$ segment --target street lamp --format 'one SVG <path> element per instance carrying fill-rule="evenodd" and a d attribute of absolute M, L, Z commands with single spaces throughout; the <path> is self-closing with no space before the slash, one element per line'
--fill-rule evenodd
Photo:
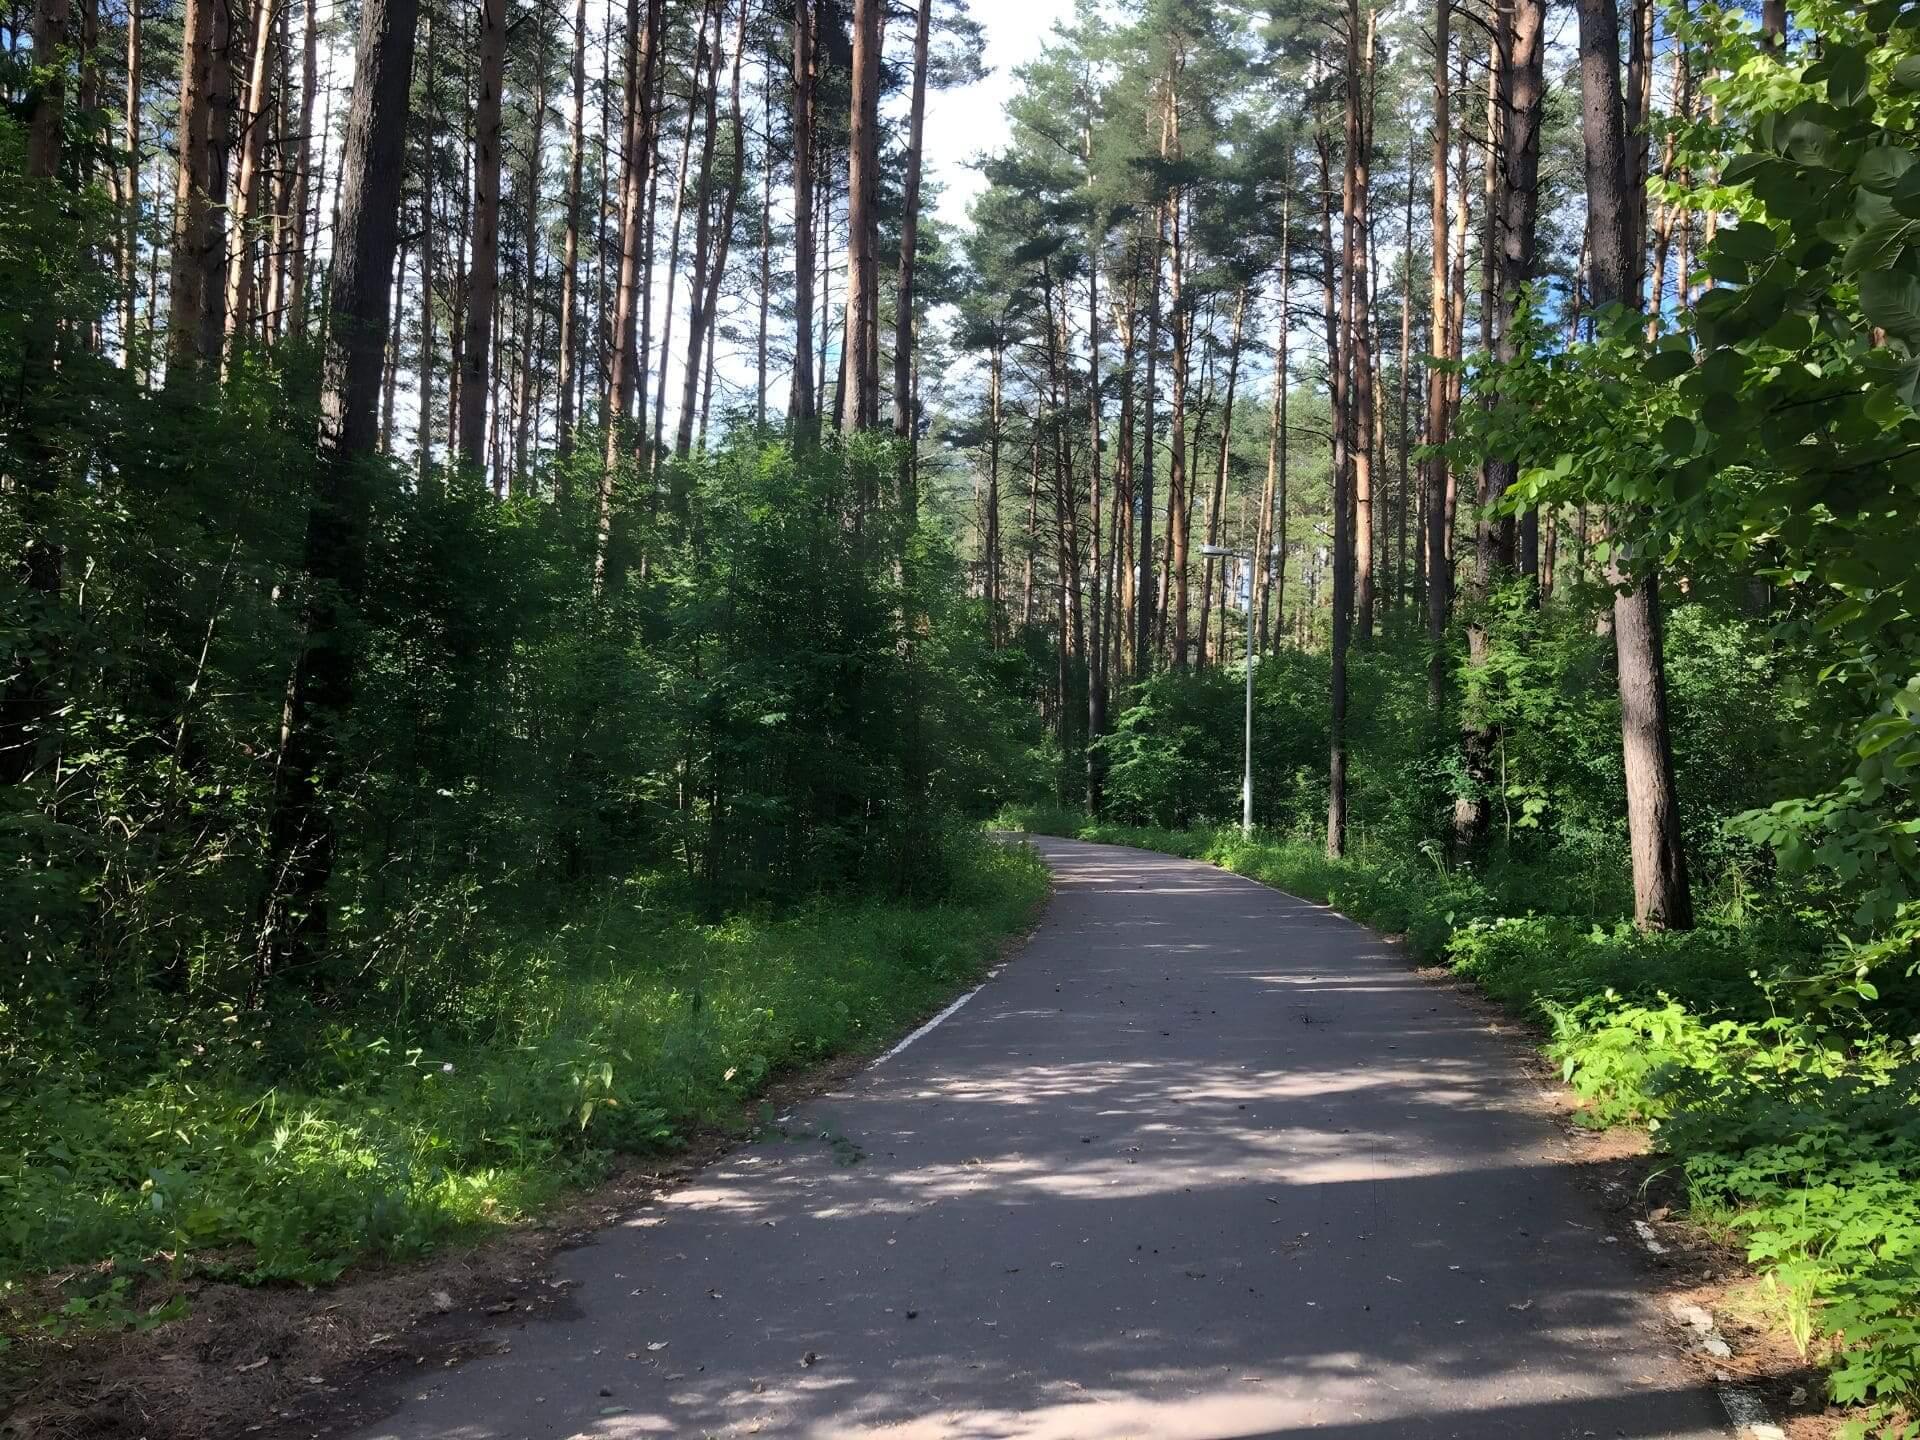
<path fill-rule="evenodd" d="M 1204 557 L 1240 559 L 1247 568 L 1248 592 L 1245 605 L 1247 624 L 1242 801 L 1242 833 L 1250 838 L 1253 827 L 1252 744 L 1254 646 L 1254 613 L 1251 569 L 1254 559 L 1253 553 L 1215 544 L 1203 544 L 1200 551 Z M 1268 552 L 1268 558 L 1279 553 L 1277 546 Z M 1224 565 L 1221 590 L 1225 590 Z"/>

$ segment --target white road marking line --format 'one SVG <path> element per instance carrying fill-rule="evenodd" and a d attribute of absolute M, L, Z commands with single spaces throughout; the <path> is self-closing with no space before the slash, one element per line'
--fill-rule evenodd
<path fill-rule="evenodd" d="M 1002 971 L 1005 966 L 995 966 L 980 984 L 963 994 L 876 1059 L 868 1068 L 873 1069 L 883 1065 L 939 1026 L 962 1008 Z"/>

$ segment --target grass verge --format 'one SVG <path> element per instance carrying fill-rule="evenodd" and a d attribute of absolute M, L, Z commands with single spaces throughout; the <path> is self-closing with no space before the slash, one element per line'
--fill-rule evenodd
<path fill-rule="evenodd" d="M 1034 808 L 1006 812 L 998 821 L 1010 828 L 1125 845 L 1208 861 L 1403 936 L 1416 958 L 1449 967 L 1547 1031 L 1547 1050 L 1583 1103 L 1580 1118 L 1589 1125 L 1643 1124 L 1683 1172 L 1693 1217 L 1743 1246 L 1768 1306 L 1783 1318 L 1803 1353 L 1825 1365 L 1831 1399 L 1860 1409 L 1848 1431 L 1912 1440 L 1920 1431 L 1920 1079 L 1920 1028 L 1910 996 L 1889 996 L 1881 1007 L 1811 1008 L 1783 977 L 1808 969 L 1788 962 L 1800 936 L 1789 921 L 1710 924 L 1684 934 L 1642 935 L 1617 917 L 1593 915 L 1576 885 L 1537 866 L 1499 862 L 1481 871 L 1378 848 L 1330 860 L 1319 841 L 1211 827 L 1177 831 L 1099 823 L 1069 810 Z"/>
<path fill-rule="evenodd" d="M 934 906 L 827 902 L 796 916 L 705 925 L 653 917 L 615 899 L 570 926 L 502 949 L 485 985 L 462 998 L 470 1016 L 459 1042 L 357 1022 L 318 1023 L 300 1039 L 297 1067 L 248 1065 L 246 1044 L 212 1047 L 195 1038 L 142 1051 L 138 1067 L 103 1052 L 11 1057 L 16 1081 L 0 1090 L 0 1309 L 14 1338 L 47 1339 L 90 1327 L 147 1327 L 179 1313 L 179 1293 L 148 1307 L 154 1278 L 328 1283 L 358 1259 L 417 1257 L 451 1240 L 532 1215 L 566 1189 L 603 1176 L 614 1154 L 670 1150 L 699 1129 L 739 1124 L 746 1103 L 779 1076 L 835 1055 L 873 1051 L 977 978 L 1003 939 L 1022 928 L 1047 890 L 1045 868 L 1028 850 L 982 843 L 965 848 L 946 900 Z"/>

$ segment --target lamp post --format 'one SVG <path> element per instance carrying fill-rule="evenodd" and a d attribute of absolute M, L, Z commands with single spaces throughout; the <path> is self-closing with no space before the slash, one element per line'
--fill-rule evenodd
<path fill-rule="evenodd" d="M 1253 553 L 1215 544 L 1203 544 L 1200 551 L 1204 557 L 1239 558 L 1247 567 L 1248 594 L 1244 607 L 1247 618 L 1247 637 L 1245 659 L 1245 693 L 1242 796 L 1242 833 L 1250 837 L 1253 826 L 1252 742 L 1254 645 L 1254 615 L 1252 601 L 1251 567 L 1254 560 Z M 1279 551 L 1276 546 L 1269 554 L 1269 559 Z"/>

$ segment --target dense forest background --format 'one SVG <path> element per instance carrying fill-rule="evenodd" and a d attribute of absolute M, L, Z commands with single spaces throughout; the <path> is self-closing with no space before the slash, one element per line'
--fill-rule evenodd
<path fill-rule="evenodd" d="M 985 817 L 1209 853 L 1410 935 L 1544 1022 L 1594 1118 L 1658 1121 L 1701 1215 L 1744 1237 L 1795 1337 L 1833 1364 L 1833 1394 L 1894 1427 L 1920 1390 L 1920 1120 L 1915 1120 L 1920 630 L 1913 617 L 1920 395 L 1920 6 L 1511 0 L 1082 3 L 1024 68 L 967 228 L 933 220 L 923 162 L 928 95 L 979 77 L 979 28 L 958 3 L 440 0 L 36 0 L 0 10 L 0 783 L 5 1284 L 20 1327 L 121 1321 L 152 1261 L 244 1244 L 255 1278 L 314 1278 L 527 1208 L 616 1149 L 665 1144 L 800 1060 L 870 1041 L 959 981 L 1039 893 L 1035 862 L 978 838 Z M 37 1278 L 111 1256 L 77 1313 L 47 1317 Z M 1214 828 L 1240 816 L 1243 682 L 1251 668 L 1251 835 Z"/>

